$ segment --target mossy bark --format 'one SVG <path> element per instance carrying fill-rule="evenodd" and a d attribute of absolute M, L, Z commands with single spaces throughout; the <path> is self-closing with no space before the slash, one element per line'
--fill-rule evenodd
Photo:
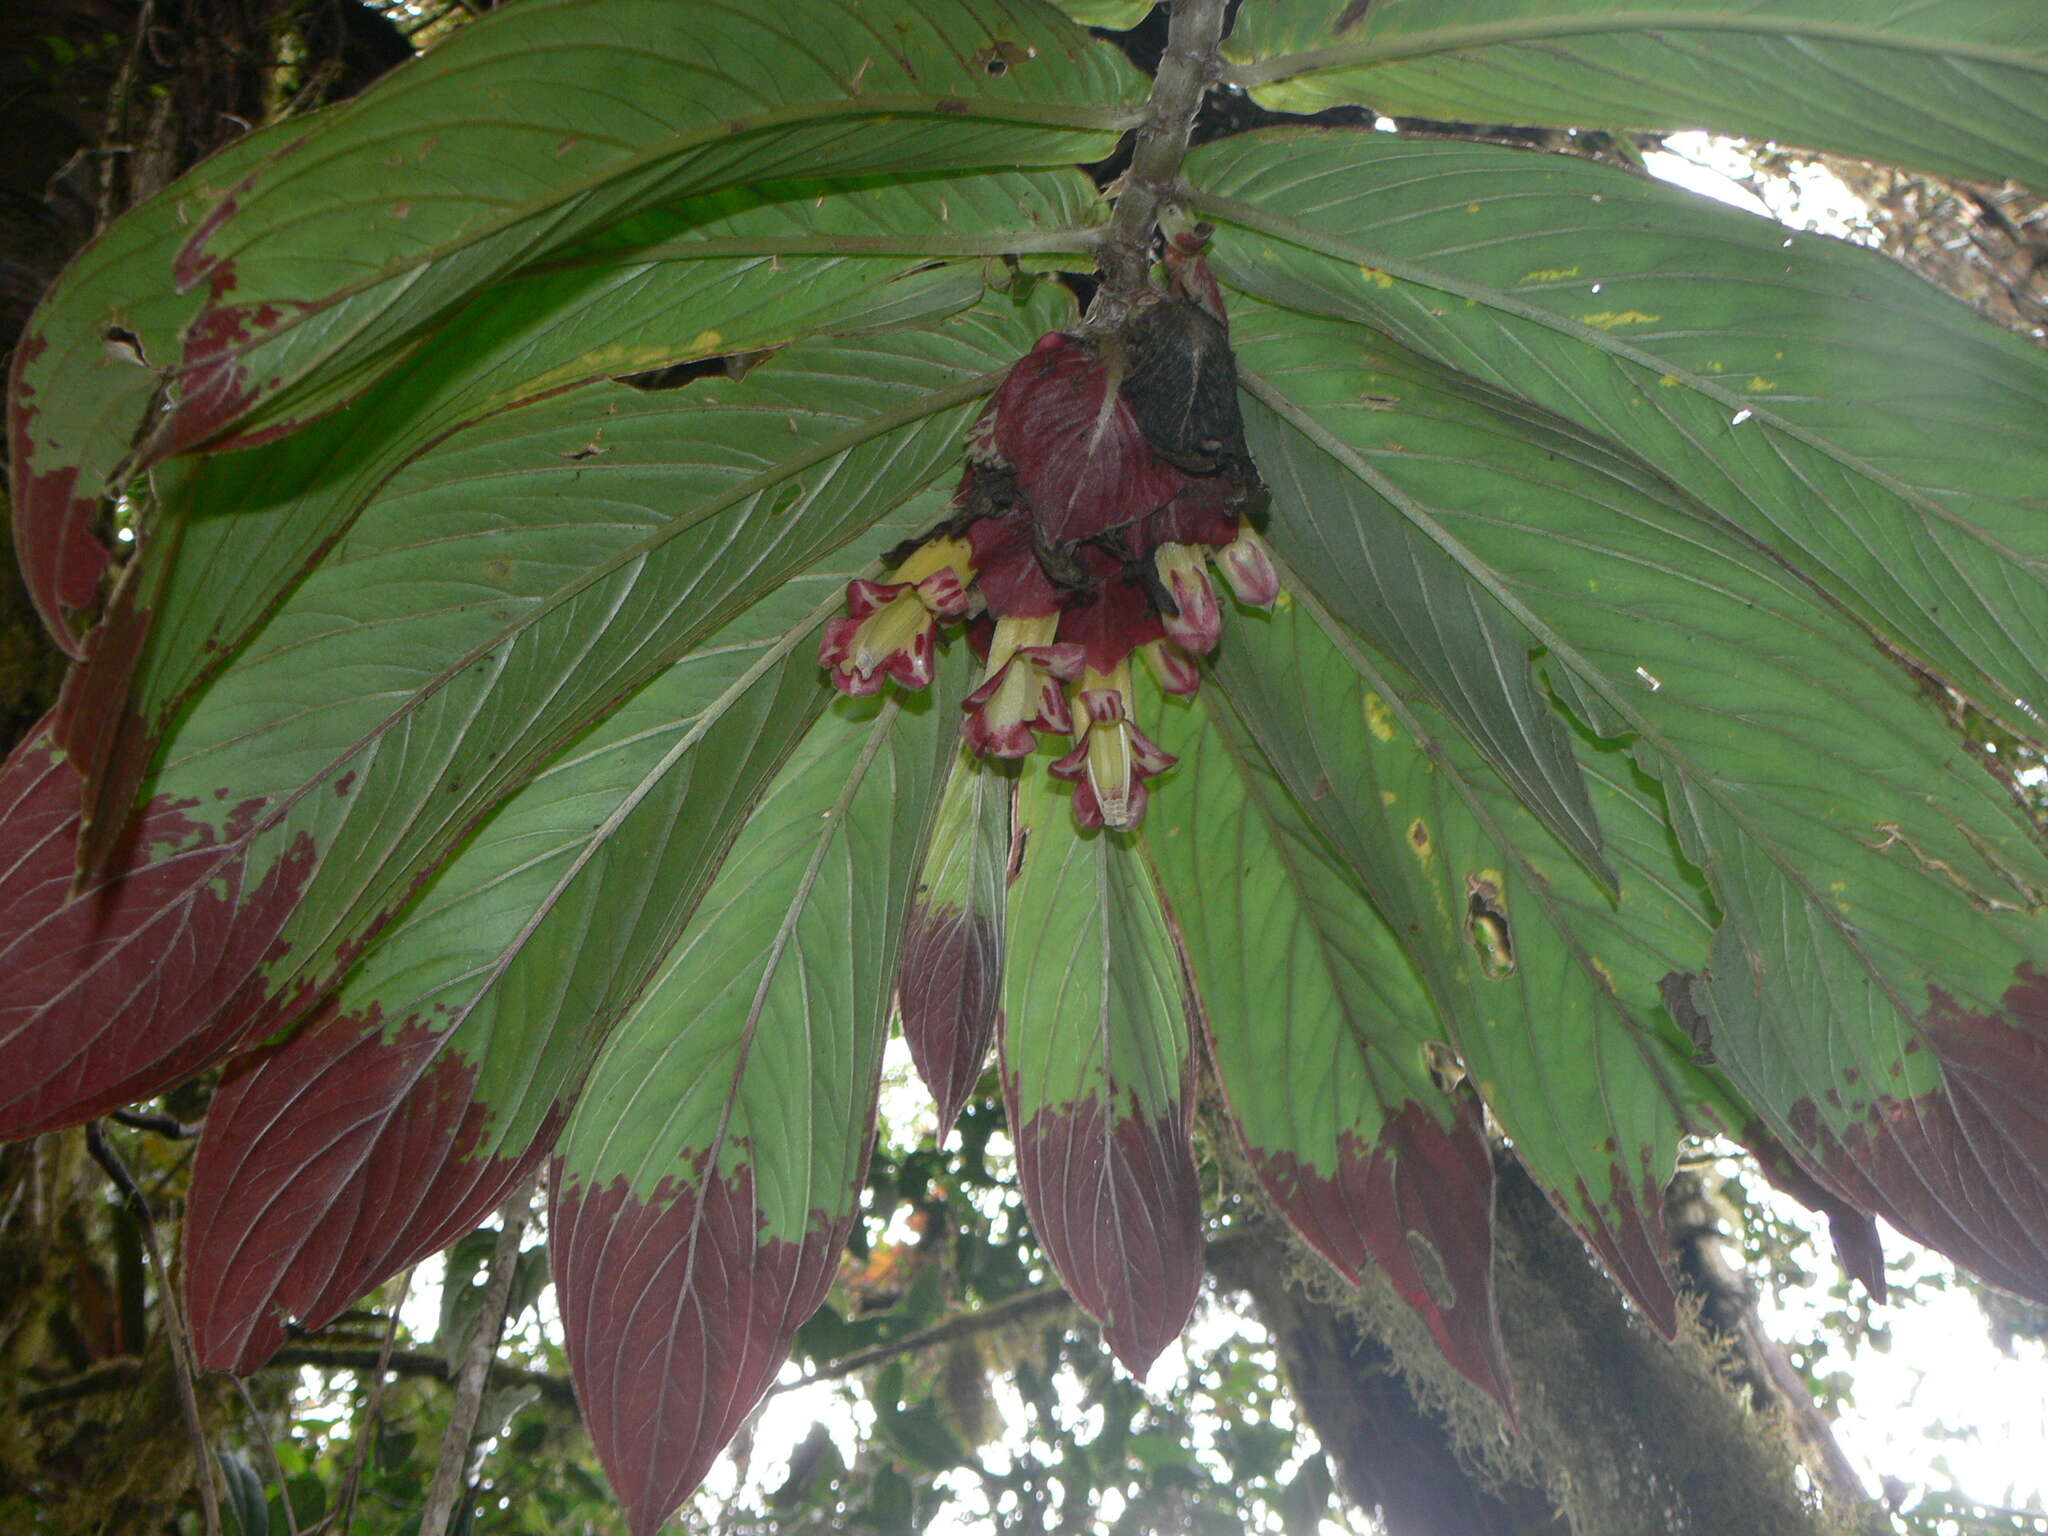
<path fill-rule="evenodd" d="M 1354 1290 L 1275 1221 L 1265 1251 L 1219 1273 L 1219 1282 L 1246 1295 L 1274 1338 L 1296 1399 L 1336 1466 L 1340 1491 L 1358 1507 L 1376 1512 L 1390 1535 L 1574 1536 L 1840 1536 L 1859 1527 L 1862 1508 L 1825 1508 L 1803 1475 L 1780 1418 L 1757 1412 L 1689 1313 L 1677 1342 L 1667 1342 L 1638 1316 L 1526 1174 L 1505 1154 L 1500 1160 L 1495 1275 L 1503 1335 L 1516 1387 L 1519 1427 L 1444 1363 L 1420 1321 L 1376 1275 Z"/>

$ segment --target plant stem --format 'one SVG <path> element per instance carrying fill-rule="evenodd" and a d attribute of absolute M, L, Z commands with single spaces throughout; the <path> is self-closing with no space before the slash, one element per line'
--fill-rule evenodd
<path fill-rule="evenodd" d="M 124 1163 L 107 1140 L 98 1119 L 87 1122 L 85 1135 L 88 1152 L 108 1175 L 131 1208 L 144 1241 L 168 1323 L 166 1340 L 176 1377 L 180 1402 L 195 1459 L 197 1484 L 206 1536 L 221 1536 L 222 1530 L 213 1456 L 208 1446 L 194 1383 L 195 1363 L 190 1357 L 191 1337 L 158 1237 L 149 1204 Z"/>
<path fill-rule="evenodd" d="M 521 1240 L 531 1212 L 533 1186 L 530 1180 L 500 1208 L 501 1225 L 490 1263 L 490 1271 L 467 1344 L 439 1461 L 418 1526 L 419 1536 L 446 1536 L 458 1501 L 467 1488 L 469 1453 L 491 1367 L 500 1339 L 520 1253 Z"/>
<path fill-rule="evenodd" d="M 1147 120 L 1137 129 L 1131 165 L 1117 185 L 1116 202 L 1101 260 L 1105 288 L 1115 296 L 1133 293 L 1145 285 L 1160 208 L 1176 192 L 1193 125 L 1207 89 L 1217 75 L 1227 0 L 1173 0 L 1167 42 L 1149 99 Z"/>

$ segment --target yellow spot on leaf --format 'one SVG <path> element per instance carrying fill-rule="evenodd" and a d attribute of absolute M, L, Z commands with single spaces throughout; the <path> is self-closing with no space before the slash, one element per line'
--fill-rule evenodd
<path fill-rule="evenodd" d="M 1394 280 L 1391 274 L 1366 266 L 1360 266 L 1359 270 L 1361 275 L 1365 280 L 1378 286 L 1383 289 L 1392 288 Z"/>
<path fill-rule="evenodd" d="M 1382 789 L 1380 795 L 1383 805 L 1390 807 L 1396 803 L 1398 796 L 1394 791 Z"/>
<path fill-rule="evenodd" d="M 717 348 L 722 340 L 721 332 L 708 329 L 699 333 L 690 343 L 690 351 L 710 351 Z"/>
<path fill-rule="evenodd" d="M 1568 268 L 1538 269 L 1529 272 L 1519 281 L 1524 284 L 1539 282 L 1555 282 L 1579 276 L 1581 270 L 1579 266 L 1575 265 Z"/>
<path fill-rule="evenodd" d="M 1466 210 L 1468 214 L 1478 214 L 1481 210 L 1481 204 L 1475 203 L 1467 203 Z"/>
<path fill-rule="evenodd" d="M 1364 707 L 1368 726 L 1375 738 L 1384 743 L 1393 743 L 1396 738 L 1394 723 L 1385 703 L 1376 693 L 1367 692 L 1364 697 Z"/>
<path fill-rule="evenodd" d="M 1675 374 L 1666 373 L 1660 377 L 1659 382 L 1660 387 L 1667 388 L 1673 388 L 1680 387 L 1683 381 Z"/>
<path fill-rule="evenodd" d="M 1660 315 L 1634 310 L 1602 311 L 1586 314 L 1579 317 L 1587 324 L 1603 330 L 1612 330 L 1621 326 L 1652 323 L 1661 319 Z"/>
<path fill-rule="evenodd" d="M 1408 840 L 1419 861 L 1427 864 L 1433 851 L 1433 844 L 1428 830 L 1424 822 L 1418 818 L 1409 825 L 1408 832 Z"/>
<path fill-rule="evenodd" d="M 1768 391 L 1775 388 L 1775 381 L 1758 374 L 1750 380 L 1748 387 L 1751 391 L 1760 392 Z"/>

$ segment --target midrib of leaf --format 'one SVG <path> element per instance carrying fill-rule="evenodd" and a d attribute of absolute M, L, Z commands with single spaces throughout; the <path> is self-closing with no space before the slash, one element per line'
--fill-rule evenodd
<path fill-rule="evenodd" d="M 1298 848 L 1298 835 L 1283 827 L 1270 799 L 1272 782 L 1285 786 L 1276 769 L 1268 769 L 1269 781 L 1250 766 L 1240 734 L 1249 735 L 1240 719 L 1220 720 L 1212 704 L 1203 704 L 1209 728 L 1235 772 L 1246 802 L 1252 807 L 1265 833 L 1265 842 L 1284 871 L 1323 968 L 1331 978 L 1330 991 L 1367 1076 L 1381 1100 L 1382 1111 L 1390 1102 L 1421 1097 L 1394 1067 L 1400 1091 L 1392 1094 L 1382 1080 L 1380 1055 L 1394 1060 L 1393 1051 L 1376 1052 L 1369 1032 L 1360 1025 L 1349 989 L 1335 982 L 1344 972 L 1341 950 L 1330 933 L 1323 908 L 1304 897 L 1310 886 L 1303 873 L 1304 857 Z M 1293 602 L 1306 604 L 1313 601 L 1297 582 L 1287 582 Z M 1333 640 L 1337 638 L 1318 607 L 1317 622 Z M 1310 819 L 1303 817 L 1303 829 L 1312 836 L 1323 836 Z M 1405 703 L 1390 699 L 1405 724 L 1407 719 Z M 1374 908 L 1368 921 L 1384 924 L 1384 917 Z M 1154 883 L 1164 894 L 1165 884 L 1155 875 Z M 1216 693 L 1228 695 L 1220 683 L 1215 683 Z M 1441 1023 L 1442 1005 L 1434 1004 Z"/>
<path fill-rule="evenodd" d="M 986 102 L 968 101 L 966 113 L 937 111 L 930 97 L 865 97 L 806 103 L 723 119 L 677 135 L 575 179 L 549 187 L 547 195 L 505 206 L 490 222 L 457 238 L 418 248 L 358 279 L 326 290 L 317 302 L 298 308 L 261 332 L 254 345 L 264 348 L 332 308 L 411 271 L 425 269 L 526 222 L 564 209 L 581 197 L 710 144 L 760 138 L 779 129 L 838 118 L 864 119 L 921 116 L 945 123 L 1001 121 L 1033 126 L 1124 131 L 1137 126 L 1146 118 L 1142 110 L 1055 104 L 1003 103 L 993 111 Z M 258 238 L 270 240 L 291 229 L 296 221 L 286 220 L 262 230 Z M 291 167 L 296 174 L 319 166 L 318 159 Z M 353 155 L 361 145 L 346 141 L 337 147 Z M 365 208 L 385 199 L 381 196 L 359 200 Z M 336 205 L 328 204 L 317 210 L 323 217 L 332 213 Z"/>
<path fill-rule="evenodd" d="M 826 815 L 801 879 L 767 952 L 766 963 L 741 1031 L 739 1046 L 716 1128 L 705 1149 L 703 1168 L 706 1180 L 717 1177 L 719 1160 L 742 1089 L 749 1054 L 784 956 L 803 917 L 830 850 L 841 833 L 853 801 L 901 714 L 900 701 L 893 695 L 887 699 L 849 773 L 848 780 Z M 693 1213 L 687 1235 L 688 1253 L 679 1289 L 687 1293 L 692 1283 L 705 1204 L 700 1199 Z"/>
<path fill-rule="evenodd" d="M 1541 326 L 1678 382 L 1733 413 L 1747 411 L 1758 423 L 1784 435 L 1903 500 L 1914 509 L 1957 530 L 2012 563 L 2031 568 L 2037 564 L 1932 497 L 1822 436 L 1776 413 L 1763 398 L 1747 396 L 1654 352 L 1493 287 L 1456 278 L 1436 269 L 1353 242 L 1251 204 L 1196 191 L 1189 196 L 1191 205 L 1220 219 L 1256 231 L 1321 256 L 1373 268 L 1396 278 L 1480 304 Z M 1784 566 L 1786 558 L 1717 516 L 1721 528 Z"/>
<path fill-rule="evenodd" d="M 1021 229 L 971 236 L 916 234 L 873 236 L 713 237 L 697 240 L 685 238 L 636 247 L 616 247 L 582 257 L 542 262 L 516 269 L 509 277 L 520 278 L 568 270 L 629 266 L 637 263 L 758 256 L 883 256 L 982 257 L 1015 254 L 1086 254 L 1102 243 L 1103 230 L 1098 226 L 1080 226 L 1055 230 Z"/>
<path fill-rule="evenodd" d="M 1689 787 L 1711 799 L 1764 855 L 1799 896 L 1808 910 L 1819 913 L 1916 1034 L 1919 1021 L 1906 1000 L 1857 940 L 1855 928 L 1818 894 L 1773 838 L 1686 751 L 1659 730 L 1632 702 L 1630 695 L 1515 596 L 1500 575 L 1348 445 L 1328 431 L 1265 379 L 1240 368 L 1240 384 L 1311 441 L 1361 478 L 1431 537 L 1593 690 L 1684 777 Z M 1394 696 L 1383 694 L 1394 708 Z M 1412 720 L 1402 720 L 1414 732 Z"/>
<path fill-rule="evenodd" d="M 1867 25 L 1759 15 L 1714 15 L 1691 9 L 1527 18 L 1477 24 L 1339 44 L 1282 55 L 1225 70 L 1228 83 L 1250 89 L 1302 74 L 1474 49 L 1583 36 L 1686 32 L 1748 34 L 1879 47 L 1915 54 L 2048 71 L 2048 57 L 1998 45 L 1902 35 Z"/>
<path fill-rule="evenodd" d="M 514 961 L 591 861 L 662 780 L 760 679 L 789 656 L 815 626 L 844 605 L 843 596 L 836 590 L 769 647 L 698 715 L 691 725 L 589 834 L 561 875 L 490 965 L 481 972 L 482 982 L 444 1027 L 451 1031 L 466 1020 Z M 615 752 L 626 742 L 613 742 L 606 749 Z"/>
<path fill-rule="evenodd" d="M 1595 965 L 1568 915 L 1558 907 L 1547 879 L 1528 862 L 1515 839 L 1505 831 L 1463 773 L 1406 703 L 1405 697 L 1306 586 L 1274 556 L 1285 586 L 1350 668 L 1385 702 L 1388 708 L 1454 790 L 1485 835 L 1515 869 L 1540 908 L 1551 931 L 1559 938 L 1592 988 L 1621 1021 L 1634 1047 L 1675 1113 L 1685 1119 L 1683 1102 L 1646 1038 L 1645 1026 Z M 1537 1053 L 1538 1071 L 1548 1078 L 1542 1053 Z M 1546 1091 L 1545 1105 L 1561 1101 Z"/>

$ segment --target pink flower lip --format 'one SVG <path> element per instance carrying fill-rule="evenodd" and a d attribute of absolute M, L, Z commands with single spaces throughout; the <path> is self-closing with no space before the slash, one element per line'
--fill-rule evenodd
<path fill-rule="evenodd" d="M 961 733 L 971 749 L 989 755 L 1010 758 L 1026 757 L 1037 747 L 1037 732 L 1070 736 L 1074 721 L 1061 682 L 1081 676 L 1082 658 L 1078 647 L 1064 644 L 1022 645 L 992 667 L 984 682 L 965 701 Z"/>
<path fill-rule="evenodd" d="M 1148 797 L 1144 782 L 1177 762 L 1139 729 L 1130 717 L 1128 663 L 1106 676 L 1090 670 L 1076 699 L 1083 726 L 1075 747 L 1047 769 L 1053 776 L 1075 781 L 1073 812 L 1082 828 L 1107 827 L 1113 830 L 1130 830 L 1141 821 Z"/>

